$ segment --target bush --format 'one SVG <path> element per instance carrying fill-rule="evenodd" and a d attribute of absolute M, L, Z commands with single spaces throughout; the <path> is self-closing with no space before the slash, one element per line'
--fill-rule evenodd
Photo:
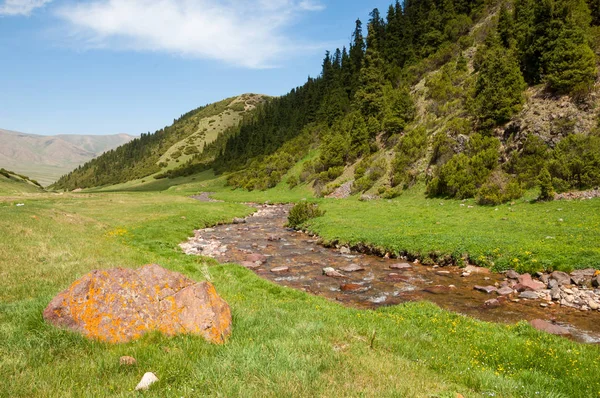
<path fill-rule="evenodd" d="M 195 146 L 187 146 L 186 148 L 185 146 L 184 153 L 186 155 L 190 155 L 195 154 L 200 152 L 198 148 Z"/>
<path fill-rule="evenodd" d="M 357 166 L 355 170 L 355 181 L 352 188 L 352 193 L 364 192 L 370 189 L 380 178 L 384 176 L 387 170 L 387 162 L 385 157 L 373 162 L 371 157 L 369 157 L 362 160 Z"/>
<path fill-rule="evenodd" d="M 396 154 L 392 164 L 393 175 L 392 184 L 394 187 L 400 185 L 407 187 L 413 184 L 415 181 L 417 173 L 411 172 L 411 168 L 426 154 L 427 144 L 427 133 L 425 128 L 420 127 L 410 131 L 402 137 L 396 148 Z"/>
<path fill-rule="evenodd" d="M 540 186 L 540 194 L 537 200 L 544 201 L 550 201 L 554 199 L 554 188 L 552 184 L 552 179 L 548 169 L 544 167 L 541 172 L 538 179 Z"/>
<path fill-rule="evenodd" d="M 292 175 L 287 179 L 287 183 L 290 189 L 292 189 L 298 185 L 299 184 L 299 180 L 297 176 L 296 175 Z"/>
<path fill-rule="evenodd" d="M 429 196 L 437 196 L 439 195 L 461 199 L 473 197 L 477 194 L 482 185 L 486 182 L 492 173 L 498 166 L 499 149 L 500 143 L 497 138 L 485 137 L 479 134 L 473 134 L 470 139 L 465 153 L 460 153 L 452 157 L 445 165 L 438 169 L 435 176 L 428 185 L 427 192 Z"/>
<path fill-rule="evenodd" d="M 324 211 L 320 210 L 317 204 L 303 201 L 294 206 L 290 211 L 288 218 L 287 226 L 293 228 L 297 228 L 309 220 L 324 215 Z"/>
<path fill-rule="evenodd" d="M 244 112 L 245 110 L 245 103 L 243 102 L 237 102 L 227 107 L 230 109 L 236 112 Z"/>
<path fill-rule="evenodd" d="M 523 194 L 523 190 L 521 189 L 520 185 L 516 180 L 512 179 L 504 172 L 497 170 L 491 174 L 486 183 L 482 185 L 477 194 L 477 202 L 482 205 L 496 205 L 520 198 Z"/>

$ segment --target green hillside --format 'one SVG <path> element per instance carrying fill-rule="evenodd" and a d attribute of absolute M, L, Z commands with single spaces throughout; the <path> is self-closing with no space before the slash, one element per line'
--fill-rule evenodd
<path fill-rule="evenodd" d="M 227 175 L 229 184 L 237 188 L 265 190 L 287 180 L 291 187 L 305 183 L 318 196 L 330 194 L 343 184 L 351 184 L 351 192 L 372 198 L 397 196 L 417 183 L 424 183 L 428 197 L 477 198 L 480 204 L 495 204 L 520 198 L 526 190 L 545 182 L 545 196 L 550 199 L 554 191 L 584 190 L 600 185 L 600 138 L 598 123 L 597 55 L 600 45 L 600 9 L 582 0 L 553 0 L 541 3 L 525 1 L 486 2 L 478 1 L 412 2 L 391 4 L 385 17 L 375 8 L 365 30 L 361 21 L 357 21 L 349 47 L 326 53 L 321 74 L 264 106 L 253 116 L 217 137 L 218 129 L 243 119 L 222 111 L 232 99 L 186 114 L 172 126 L 137 141 L 59 180 L 57 188 L 89 187 L 144 179 L 185 177 L 210 168 Z M 299 168 L 295 166 L 310 152 L 313 156 Z"/>
<path fill-rule="evenodd" d="M 219 136 L 237 127 L 242 120 L 251 116 L 260 105 L 268 100 L 267 96 L 256 94 L 244 94 L 239 96 L 226 99 L 219 102 L 204 106 L 184 114 L 171 125 L 157 131 L 153 134 L 144 134 L 130 142 L 106 153 L 86 163 L 58 180 L 51 188 L 69 190 L 122 183 L 169 171 L 188 162 L 204 153 L 207 145 L 212 144 Z"/>
<path fill-rule="evenodd" d="M 219 172 L 229 172 L 230 185 L 251 190 L 271 188 L 285 178 L 293 186 L 299 183 L 309 184 L 317 195 L 328 195 L 345 183 L 352 183 L 352 193 L 365 194 L 370 198 L 396 196 L 417 183 L 425 183 L 429 197 L 477 198 L 480 204 L 495 204 L 520 198 L 524 191 L 537 185 L 544 175 L 548 193 L 593 188 L 600 184 L 600 138 L 598 127 L 597 61 L 594 51 L 598 52 L 598 9 L 579 0 L 561 0 L 539 3 L 519 1 L 511 2 L 406 3 L 403 9 L 398 2 L 390 7 L 385 20 L 375 9 L 368 24 L 368 36 L 363 38 L 362 24 L 358 20 L 349 49 L 326 54 L 320 78 L 307 83 L 301 90 L 315 91 L 312 103 L 304 104 L 302 124 L 296 115 L 289 113 L 283 100 L 275 102 L 270 117 L 247 124 L 227 144 L 223 153 L 213 164 Z M 292 136 L 274 126 L 270 120 L 296 122 Z M 317 154 L 292 175 L 290 169 L 313 148 Z M 279 149 L 262 145 L 265 140 L 279 144 Z M 288 97 L 298 96 L 298 91 L 292 91 Z"/>
<path fill-rule="evenodd" d="M 34 180 L 29 179 L 28 177 L 11 172 L 4 169 L 0 169 L 0 195 L 26 194 L 27 193 L 39 193 L 44 192 L 44 189 Z"/>

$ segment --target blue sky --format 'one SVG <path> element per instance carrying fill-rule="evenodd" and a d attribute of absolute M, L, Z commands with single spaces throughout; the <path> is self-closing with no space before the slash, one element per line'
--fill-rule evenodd
<path fill-rule="evenodd" d="M 178 116 L 201 105 L 246 92 L 280 95 L 305 82 L 308 75 L 318 76 L 324 52 L 348 44 L 356 17 L 366 21 L 371 10 L 377 6 L 384 16 L 392 0 L 254 0 L 99 0 L 85 1 L 63 0 L 0 0 L 0 128 L 35 134 L 104 134 L 152 132 L 169 124 Z"/>

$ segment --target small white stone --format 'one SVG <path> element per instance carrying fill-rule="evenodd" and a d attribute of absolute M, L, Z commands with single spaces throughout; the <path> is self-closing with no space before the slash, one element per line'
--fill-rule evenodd
<path fill-rule="evenodd" d="M 155 374 L 151 372 L 147 372 L 147 374 L 146 372 L 137 386 L 136 386 L 135 390 L 137 391 L 142 390 L 146 390 L 153 384 L 159 380 Z"/>

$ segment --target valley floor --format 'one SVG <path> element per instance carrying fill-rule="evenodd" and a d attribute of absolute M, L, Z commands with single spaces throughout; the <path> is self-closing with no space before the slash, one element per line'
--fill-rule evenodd
<path fill-rule="evenodd" d="M 437 397 L 516 396 L 588 397 L 600 395 L 599 347 L 581 344 L 535 331 L 528 324 L 504 325 L 483 322 L 442 310 L 431 303 L 412 303 L 372 310 L 351 309 L 326 299 L 276 285 L 235 264 L 220 265 L 211 259 L 184 255 L 178 246 L 193 230 L 249 214 L 253 209 L 235 202 L 299 200 L 310 195 L 302 186 L 291 191 L 282 186 L 265 193 L 230 192 L 208 174 L 193 179 L 156 181 L 152 188 L 127 187 L 135 192 L 101 192 L 73 194 L 40 193 L 0 198 L 0 396 L 129 396 L 144 372 L 152 371 L 161 379 L 145 396 L 396 396 Z M 538 263 L 564 268 L 597 265 L 600 217 L 600 200 L 533 204 L 523 201 L 494 209 L 455 201 L 425 200 L 417 192 L 391 201 L 361 202 L 355 199 L 321 201 L 326 216 L 313 220 L 310 228 L 330 240 L 370 243 L 390 250 L 423 252 L 465 250 L 472 256 L 495 260 L 496 267 L 505 267 L 504 258 L 517 259 L 525 270 Z M 210 345 L 199 338 L 184 336 L 170 339 L 154 333 L 134 343 L 111 345 L 92 341 L 45 324 L 40 314 L 51 298 L 89 270 L 116 267 L 136 267 L 154 262 L 198 280 L 210 278 L 232 308 L 234 325 L 231 340 L 223 346 Z M 199 202 L 187 196 L 207 190 L 225 202 Z M 138 360 L 136 367 L 120 367 L 119 356 L 130 355 Z"/>

